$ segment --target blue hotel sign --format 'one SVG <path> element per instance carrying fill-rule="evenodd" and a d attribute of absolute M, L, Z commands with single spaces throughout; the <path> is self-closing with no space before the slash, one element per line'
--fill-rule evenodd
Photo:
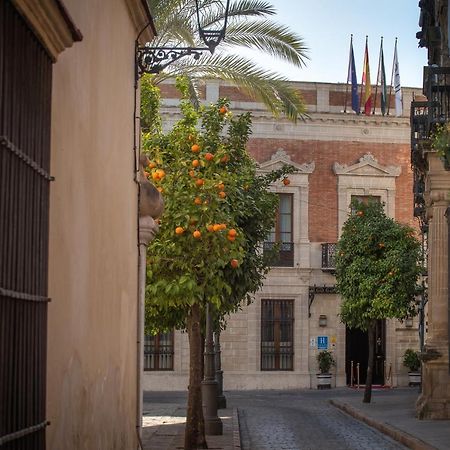
<path fill-rule="evenodd" d="M 328 348 L 328 336 L 318 336 L 317 341 L 317 346 L 318 350 L 327 350 Z"/>

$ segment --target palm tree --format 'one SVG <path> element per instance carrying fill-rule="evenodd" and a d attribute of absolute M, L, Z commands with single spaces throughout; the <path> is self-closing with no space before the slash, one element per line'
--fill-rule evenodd
<path fill-rule="evenodd" d="M 303 67 L 307 58 L 307 51 L 302 38 L 293 32 L 286 26 L 278 24 L 270 18 L 277 13 L 275 9 L 269 2 L 262 0 L 235 0 L 230 3 L 225 41 L 221 42 L 215 54 L 205 53 L 197 60 L 192 57 L 186 57 L 172 63 L 162 72 L 154 77 L 154 83 L 158 84 L 165 79 L 180 75 L 186 75 L 191 83 L 193 94 L 197 92 L 198 83 L 203 78 L 214 78 L 228 81 L 234 84 L 252 98 L 263 102 L 272 113 L 276 115 L 283 113 L 290 119 L 294 121 L 304 116 L 306 109 L 300 93 L 283 77 L 276 73 L 257 66 L 253 61 L 236 53 L 239 47 L 245 47 L 257 50 L 299 67 Z M 205 47 L 199 38 L 195 0 L 150 0 L 149 3 L 158 33 L 158 35 L 149 45 L 157 47 L 168 46 L 173 47 L 178 46 Z M 207 28 L 221 28 L 224 20 L 224 10 L 217 7 L 217 0 L 200 0 L 199 5 L 201 26 Z"/>

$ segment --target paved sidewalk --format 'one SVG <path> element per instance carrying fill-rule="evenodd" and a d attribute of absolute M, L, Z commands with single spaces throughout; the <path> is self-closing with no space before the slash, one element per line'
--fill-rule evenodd
<path fill-rule="evenodd" d="M 155 403 L 153 404 L 147 404 L 144 411 L 143 424 L 143 450 L 170 450 L 183 449 L 186 414 L 186 404 L 178 404 Z M 236 408 L 219 409 L 219 415 L 223 424 L 223 435 L 217 436 L 206 436 L 209 449 L 220 450 L 238 450 L 241 448 L 240 443 L 239 424 Z"/>
<path fill-rule="evenodd" d="M 351 395 L 344 395 L 332 398 L 334 393 L 330 392 L 331 404 L 384 433 L 411 449 L 416 450 L 450 450 L 450 420 L 418 420 L 415 416 L 415 403 L 418 397 L 418 390 L 414 388 L 398 388 L 393 390 L 373 391 L 371 404 L 362 403 L 362 390 L 359 396 Z"/>

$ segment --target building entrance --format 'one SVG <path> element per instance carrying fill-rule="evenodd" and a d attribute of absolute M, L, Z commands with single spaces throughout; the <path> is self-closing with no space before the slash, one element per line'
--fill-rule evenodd
<path fill-rule="evenodd" d="M 347 327 L 346 330 L 346 371 L 347 385 L 358 385 L 358 367 L 359 369 L 359 384 L 365 384 L 367 374 L 368 352 L 368 332 L 357 329 L 351 329 Z M 377 384 L 384 385 L 385 343 L 385 331 L 386 327 L 385 320 L 378 320 L 376 325 L 375 342 L 375 352 L 373 378 L 373 384 Z"/>

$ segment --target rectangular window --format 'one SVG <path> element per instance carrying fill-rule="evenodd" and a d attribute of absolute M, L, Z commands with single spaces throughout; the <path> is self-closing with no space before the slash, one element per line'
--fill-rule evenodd
<path fill-rule="evenodd" d="M 368 205 L 369 201 L 380 203 L 381 202 L 381 198 L 380 196 L 362 195 L 352 195 L 351 198 L 352 204 L 354 200 L 355 200 L 365 205 Z M 356 214 L 356 210 L 352 205 L 351 214 L 352 215 Z"/>
<path fill-rule="evenodd" d="M 149 371 L 156 371 L 173 370 L 174 340 L 174 333 L 173 331 L 166 333 L 162 333 L 155 335 L 145 335 L 144 352 L 144 370 Z"/>
<path fill-rule="evenodd" d="M 292 267 L 294 263 L 293 225 L 293 194 L 278 194 L 279 198 L 279 204 L 276 215 L 276 222 L 274 227 L 269 234 L 268 240 L 264 244 L 264 251 L 271 251 L 277 244 L 279 251 L 276 260 L 272 262 L 272 266 L 277 266 Z"/>
<path fill-rule="evenodd" d="M 294 300 L 261 300 L 261 371 L 282 370 L 293 370 L 293 356 L 294 352 L 293 335 L 294 309 Z"/>

